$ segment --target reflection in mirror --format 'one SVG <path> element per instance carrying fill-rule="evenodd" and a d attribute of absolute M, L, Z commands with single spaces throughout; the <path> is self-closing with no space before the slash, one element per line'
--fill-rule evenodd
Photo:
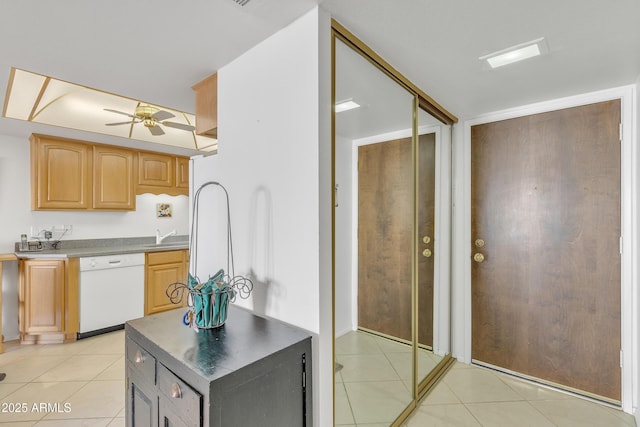
<path fill-rule="evenodd" d="M 413 400 L 412 301 L 413 185 L 412 150 L 412 123 L 414 96 L 356 52 L 336 39 L 335 62 L 335 171 L 336 193 L 335 222 L 335 292 L 336 424 L 391 424 Z M 338 113 L 338 105 L 343 101 L 352 101 L 360 107 Z"/>
<path fill-rule="evenodd" d="M 449 145 L 450 127 L 442 123 L 421 108 L 418 108 L 417 123 L 418 134 L 417 163 L 418 176 L 417 191 L 418 269 L 417 273 L 418 305 L 417 315 L 418 335 L 417 380 L 424 381 L 442 359 L 448 349 L 438 344 L 438 317 L 434 314 L 439 312 L 436 295 L 447 289 L 437 279 L 443 256 L 447 259 L 447 254 L 442 253 L 442 246 L 436 230 L 441 230 L 441 211 L 436 204 L 444 184 L 438 182 L 436 170 L 439 166 L 437 159 L 444 147 Z"/>

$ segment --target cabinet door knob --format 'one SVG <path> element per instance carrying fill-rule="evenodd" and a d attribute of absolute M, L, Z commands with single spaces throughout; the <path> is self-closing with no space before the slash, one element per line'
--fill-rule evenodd
<path fill-rule="evenodd" d="M 179 384 L 175 383 L 173 383 L 171 387 L 171 397 L 176 398 L 178 398 L 177 399 L 182 397 L 182 392 L 180 387 Z"/>
<path fill-rule="evenodd" d="M 141 352 L 141 351 L 138 350 L 135 355 L 135 362 L 138 363 L 144 363 L 145 359 L 145 358 Z"/>

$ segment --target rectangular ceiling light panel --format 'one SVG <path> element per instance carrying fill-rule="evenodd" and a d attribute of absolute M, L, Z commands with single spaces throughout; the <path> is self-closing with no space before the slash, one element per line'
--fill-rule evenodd
<path fill-rule="evenodd" d="M 7 91 L 3 116 L 24 120 L 28 120 L 32 111 L 34 103 L 36 102 L 47 77 L 40 75 L 26 72 L 16 69 L 11 69 L 10 84 Z"/>
<path fill-rule="evenodd" d="M 335 105 L 335 112 L 337 113 L 341 112 L 346 111 L 360 107 L 360 105 L 350 99 L 344 101 L 338 102 Z"/>
<path fill-rule="evenodd" d="M 479 60 L 484 61 L 493 69 L 537 56 L 547 52 L 547 50 L 544 38 L 538 38 L 538 39 L 511 47 L 479 57 Z"/>

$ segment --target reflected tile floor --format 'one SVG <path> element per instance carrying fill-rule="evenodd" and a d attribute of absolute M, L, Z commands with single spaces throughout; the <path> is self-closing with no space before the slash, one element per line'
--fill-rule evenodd
<path fill-rule="evenodd" d="M 69 343 L 56 345 L 21 345 L 16 342 L 6 343 L 6 352 L 0 355 L 0 372 L 6 373 L 6 378 L 0 384 L 0 426 L 74 427 L 78 426 L 112 427 L 125 426 L 125 386 L 124 334 L 122 330 Z"/>
<path fill-rule="evenodd" d="M 494 371 L 456 362 L 443 379 L 423 401 L 420 406 L 405 423 L 405 427 L 439 426 L 446 427 L 512 427 L 516 426 L 547 427 L 636 427 L 634 417 L 619 410 Z M 336 374 L 336 425 L 342 427 L 377 427 L 388 426 L 408 403 L 411 383 L 403 378 L 406 373 L 396 365 L 403 359 L 398 354 L 410 352 L 408 348 L 394 347 L 395 343 L 364 333 L 352 333 L 336 339 L 336 362 L 344 366 Z M 389 377 L 394 370 L 400 382 Z M 362 381 L 368 374 L 370 381 Z"/>
<path fill-rule="evenodd" d="M 411 371 L 411 348 L 405 344 L 364 332 L 357 331 L 343 335 L 336 340 L 336 362 L 341 368 L 335 373 L 336 389 L 336 426 L 351 426 L 360 425 L 372 426 L 383 425 L 388 426 L 411 401 L 412 378 Z M 441 358 L 428 351 L 420 351 L 418 360 L 419 370 L 426 375 L 438 362 Z"/>

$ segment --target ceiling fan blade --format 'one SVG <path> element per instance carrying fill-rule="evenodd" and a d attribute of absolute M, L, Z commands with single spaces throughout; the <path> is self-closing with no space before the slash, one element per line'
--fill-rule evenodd
<path fill-rule="evenodd" d="M 157 126 L 149 127 L 148 128 L 149 130 L 152 135 L 157 136 L 164 135 L 165 133 L 161 128 L 160 126 L 156 125 Z"/>
<path fill-rule="evenodd" d="M 190 132 L 195 130 L 195 127 L 190 125 L 173 122 L 166 121 L 162 121 L 162 125 L 173 128 L 187 131 L 191 131 Z"/>
<path fill-rule="evenodd" d="M 137 119 L 138 117 L 134 115 L 133 115 L 123 112 L 116 110 L 110 109 L 106 109 L 105 107 L 104 111 L 112 112 L 115 113 L 127 116 L 133 118 Z"/>
<path fill-rule="evenodd" d="M 127 125 L 132 124 L 141 123 L 138 121 L 133 120 L 135 121 L 131 121 L 112 123 L 108 123 L 104 125 L 108 126 Z"/>
<path fill-rule="evenodd" d="M 158 121 L 162 121 L 170 118 L 175 117 L 175 115 L 167 111 L 163 110 L 158 111 L 152 115 L 153 118 Z"/>

